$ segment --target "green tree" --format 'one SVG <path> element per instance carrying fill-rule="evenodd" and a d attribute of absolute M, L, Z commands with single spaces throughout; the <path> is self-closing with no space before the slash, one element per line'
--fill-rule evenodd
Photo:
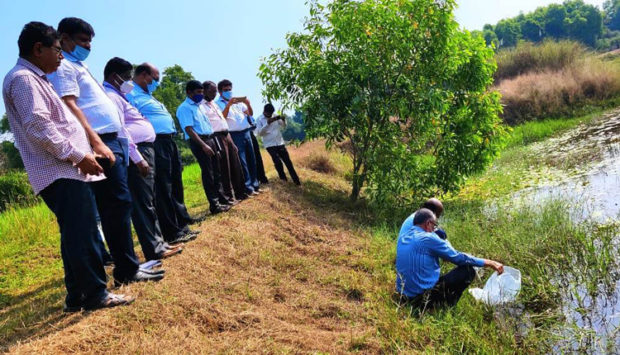
<path fill-rule="evenodd" d="M 493 59 L 493 50 L 486 46 L 482 37 L 460 30 L 453 17 L 454 1 L 414 0 L 369 0 L 359 1 L 335 0 L 325 6 L 316 1 L 310 1 L 310 15 L 306 19 L 304 32 L 287 34 L 288 48 L 276 51 L 262 61 L 259 74 L 265 86 L 264 93 L 269 100 L 280 100 L 287 107 L 299 107 L 305 114 L 306 133 L 310 138 L 325 137 L 328 146 L 338 142 L 347 142 L 353 162 L 351 199 L 356 200 L 364 184 L 376 202 L 405 202 L 413 196 L 417 198 L 432 193 L 456 189 L 466 176 L 482 170 L 498 151 L 503 130 L 498 114 L 500 110 L 499 94 L 489 90 L 496 65 Z"/>
<path fill-rule="evenodd" d="M 555 39 L 560 39 L 565 37 L 566 33 L 564 25 L 565 20 L 567 15 L 566 10 L 563 5 L 557 4 L 552 4 L 547 7 L 545 14 L 545 33 L 549 36 Z"/>
<path fill-rule="evenodd" d="M 178 125 L 178 121 L 176 118 L 176 111 L 178 107 L 186 98 L 185 85 L 189 80 L 193 80 L 194 78 L 191 72 L 187 72 L 179 65 L 173 65 L 175 66 L 165 68 L 163 72 L 163 78 L 160 79 L 161 81 L 160 85 L 153 95 L 156 99 L 163 103 L 174 118 Z"/>
<path fill-rule="evenodd" d="M 500 46 L 507 47 L 512 47 L 516 45 L 521 36 L 521 32 L 520 25 L 515 19 L 506 19 L 499 21 L 495 28 L 495 32 L 499 41 Z"/>
<path fill-rule="evenodd" d="M 0 170 L 7 169 L 24 169 L 24 165 L 19 152 L 14 145 L 12 141 L 4 141 L 0 143 Z M 6 134 L 10 132 L 10 128 L 7 115 L 5 113 L 0 121 L 0 134 Z"/>
<path fill-rule="evenodd" d="M 523 23 L 522 22 L 520 26 L 521 30 L 521 34 L 524 39 L 532 42 L 536 42 L 540 41 L 543 37 L 543 33 L 542 26 L 534 19 L 530 17 L 525 19 Z"/>
<path fill-rule="evenodd" d="M 606 0 L 604 4 L 605 18 L 605 23 L 608 29 L 613 31 L 620 30 L 620 0 Z"/>
<path fill-rule="evenodd" d="M 485 29 L 482 33 L 483 38 L 485 39 L 485 44 L 486 42 L 487 46 L 492 46 L 492 48 L 499 48 L 499 41 L 497 36 L 495 32 L 491 30 L 487 29 Z"/>

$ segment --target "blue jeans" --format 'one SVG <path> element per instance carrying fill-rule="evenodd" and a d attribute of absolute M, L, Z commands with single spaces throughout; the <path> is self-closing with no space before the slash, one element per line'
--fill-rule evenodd
<path fill-rule="evenodd" d="M 100 241 L 95 214 L 94 196 L 88 183 L 82 181 L 69 179 L 58 179 L 39 193 L 46 204 L 55 215 L 60 229 L 60 241 L 61 253 L 65 275 L 65 284 L 67 291 L 66 304 L 73 306 L 82 304 L 82 302 L 95 304 L 107 295 L 106 286 L 106 275 L 99 245 Z"/>
<path fill-rule="evenodd" d="M 253 149 L 252 141 L 249 130 L 245 131 L 237 132 L 230 132 L 233 141 L 237 147 L 239 156 L 244 174 L 245 180 L 246 192 L 251 193 L 254 191 L 259 189 L 259 182 L 257 176 L 257 170 L 254 150 Z"/>
<path fill-rule="evenodd" d="M 121 282 L 132 278 L 138 270 L 139 263 L 134 250 L 131 229 L 132 200 L 128 185 L 128 144 L 126 139 L 118 138 L 101 138 L 114 154 L 116 158 L 115 164 L 111 167 L 109 161 L 104 159 L 100 160 L 106 179 L 92 183 L 95 196 L 105 238 L 115 264 L 114 278 Z"/>

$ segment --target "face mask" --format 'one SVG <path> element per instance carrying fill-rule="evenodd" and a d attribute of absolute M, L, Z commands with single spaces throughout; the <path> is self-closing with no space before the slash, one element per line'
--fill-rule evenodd
<path fill-rule="evenodd" d="M 153 81 L 149 84 L 147 85 L 147 89 L 149 93 L 150 94 L 151 94 L 156 90 L 159 85 L 159 82 L 153 79 Z"/>
<path fill-rule="evenodd" d="M 89 56 L 90 50 L 87 49 L 81 46 L 76 44 L 74 50 L 70 53 L 76 60 L 80 61 L 84 61 Z"/>
<path fill-rule="evenodd" d="M 191 101 L 192 99 L 195 103 L 199 103 L 203 100 L 204 96 L 203 94 L 196 94 L 191 97 Z"/>
<path fill-rule="evenodd" d="M 121 93 L 125 94 L 129 93 L 134 89 L 134 85 L 133 81 L 129 80 L 131 81 L 125 81 L 121 84 L 120 89 Z"/>
<path fill-rule="evenodd" d="M 230 100 L 232 97 L 232 91 L 225 91 L 223 92 L 222 93 L 222 97 L 227 100 Z"/>

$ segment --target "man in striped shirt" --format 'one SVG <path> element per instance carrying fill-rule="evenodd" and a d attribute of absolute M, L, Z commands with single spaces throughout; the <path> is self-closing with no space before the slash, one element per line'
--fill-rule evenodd
<path fill-rule="evenodd" d="M 45 75 L 57 70 L 62 57 L 58 33 L 51 27 L 39 22 L 29 22 L 23 29 L 18 40 L 19 58 L 16 65 L 6 76 L 3 83 L 3 97 L 10 126 L 34 192 L 40 195 L 56 216 L 61 236 L 61 252 L 65 274 L 66 297 L 64 311 L 68 312 L 117 306 L 131 303 L 135 298 L 109 293 L 106 288 L 106 278 L 101 252 L 97 245 L 98 237 L 94 197 L 88 182 L 103 180 L 103 170 L 96 160 L 83 127 L 52 88 Z"/>

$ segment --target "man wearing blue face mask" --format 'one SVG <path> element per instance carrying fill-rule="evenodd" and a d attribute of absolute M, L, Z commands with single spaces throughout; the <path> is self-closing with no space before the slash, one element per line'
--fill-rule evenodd
<path fill-rule="evenodd" d="M 232 92 L 232 82 L 224 78 L 218 84 L 219 99 L 216 102 L 222 111 L 223 116 L 226 118 L 229 128 L 229 132 L 237 148 L 243 171 L 245 178 L 246 193 L 251 196 L 259 193 L 259 182 L 257 174 L 257 164 L 250 132 L 253 128 L 250 118 L 254 113 L 247 97 L 233 97 Z"/>
<path fill-rule="evenodd" d="M 164 240 L 170 244 L 185 242 L 195 238 L 197 233 L 191 231 L 187 225 L 192 222 L 184 202 L 184 195 L 182 177 L 182 166 L 178 147 L 173 138 L 177 132 L 173 118 L 163 104 L 153 97 L 152 93 L 156 90 L 159 84 L 160 74 L 156 67 L 148 63 L 144 63 L 136 67 L 133 79 L 134 89 L 125 96 L 131 104 L 145 117 L 150 121 L 156 133 L 156 137 L 153 143 L 155 154 L 155 202 L 157 215 Z"/>
<path fill-rule="evenodd" d="M 70 17 L 60 21 L 58 28 L 61 38 L 61 46 L 64 59 L 56 71 L 48 76 L 56 91 L 70 110 L 78 119 L 84 128 L 98 160 L 107 179 L 91 183 L 94 192 L 104 234 L 115 264 L 113 275 L 117 284 L 151 280 L 156 281 L 162 279 L 163 275 L 139 269 L 139 264 L 134 250 L 131 229 L 131 219 L 132 201 L 128 186 L 128 166 L 129 162 L 127 132 L 123 129 L 122 120 L 116 107 L 105 92 L 103 86 L 95 80 L 84 62 L 90 52 L 94 31 L 91 25 L 81 19 Z"/>
<path fill-rule="evenodd" d="M 186 85 L 186 99 L 178 108 L 176 114 L 184 134 L 186 140 L 190 140 L 190 147 L 201 168 L 202 181 L 204 190 L 210 205 L 210 210 L 211 214 L 215 214 L 227 211 L 231 208 L 226 202 L 222 185 L 221 180 L 218 156 L 220 150 L 216 141 L 212 127 L 205 111 L 201 104 L 204 98 L 204 91 L 201 83 L 196 80 L 189 80 Z"/>

